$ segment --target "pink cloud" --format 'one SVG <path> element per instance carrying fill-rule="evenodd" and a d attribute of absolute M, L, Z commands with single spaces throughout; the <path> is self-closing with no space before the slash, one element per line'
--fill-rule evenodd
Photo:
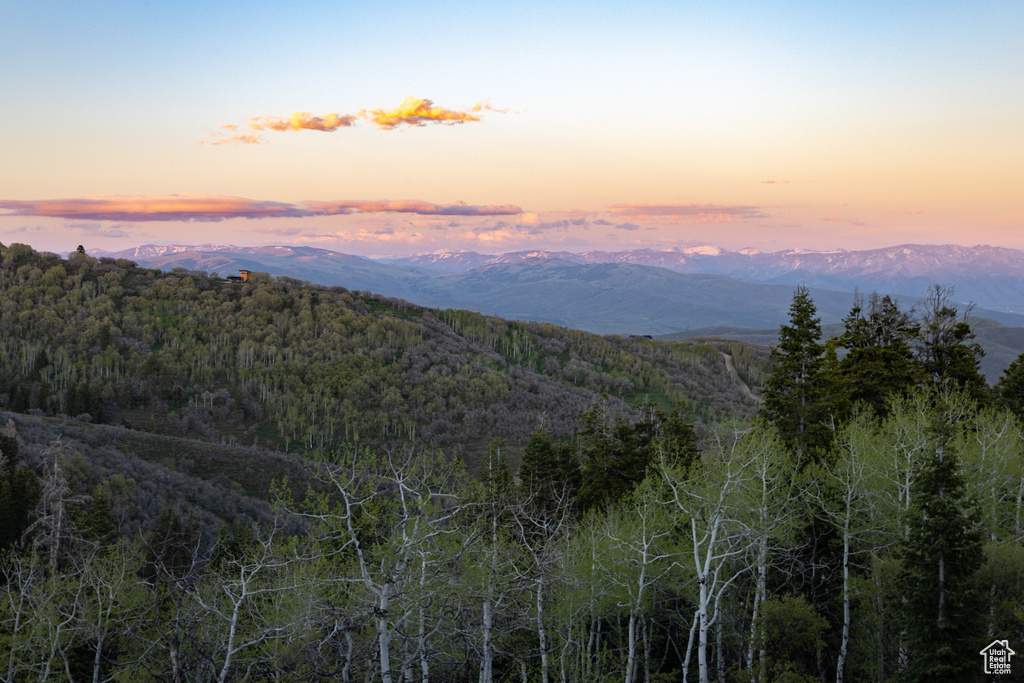
<path fill-rule="evenodd" d="M 337 201 L 310 201 L 304 202 L 313 212 L 326 215 L 388 212 L 443 216 L 476 216 L 515 215 L 523 213 L 520 207 L 513 205 L 487 206 L 476 206 L 460 201 L 450 205 L 440 205 L 418 200 L 341 200 Z"/>
<path fill-rule="evenodd" d="M 836 215 L 831 215 L 833 216 L 824 217 L 820 220 L 831 222 L 838 222 L 845 223 L 856 226 L 863 226 L 866 224 L 859 220 L 851 218 L 840 217 Z"/>
<path fill-rule="evenodd" d="M 254 200 L 236 197 L 200 195 L 142 195 L 138 196 L 108 196 L 20 201 L 16 200 L 0 200 L 0 209 L 6 209 L 16 216 L 36 216 L 72 219 L 139 222 L 152 221 L 218 221 L 230 218 L 262 218 L 301 217 L 312 215 L 309 211 L 295 205 L 279 202 Z"/>
<path fill-rule="evenodd" d="M 149 221 L 218 221 L 231 218 L 299 218 L 313 216 L 361 213 L 397 213 L 430 216 L 489 216 L 522 214 L 522 209 L 513 205 L 489 206 L 474 206 L 461 201 L 450 205 L 440 205 L 418 200 L 360 200 L 310 201 L 296 204 L 223 196 L 195 195 L 139 195 L 33 200 L 0 200 L 0 209 L 9 210 L 8 215 L 50 217 L 71 219 L 142 222 Z"/>
<path fill-rule="evenodd" d="M 295 112 L 288 117 L 273 117 L 269 116 L 257 117 L 250 117 L 247 124 L 251 129 L 260 131 L 264 130 L 285 131 L 312 130 L 326 132 L 333 132 L 339 128 L 352 126 L 357 118 L 352 115 L 337 113 L 330 113 L 324 116 L 315 116 L 308 112 Z"/>
<path fill-rule="evenodd" d="M 723 223 L 738 222 L 756 218 L 766 218 L 760 207 L 750 206 L 722 206 L 707 204 L 681 204 L 677 205 L 665 204 L 626 203 L 608 206 L 609 211 L 620 216 L 624 216 L 643 221 L 669 220 L 675 222 L 698 223 Z"/>

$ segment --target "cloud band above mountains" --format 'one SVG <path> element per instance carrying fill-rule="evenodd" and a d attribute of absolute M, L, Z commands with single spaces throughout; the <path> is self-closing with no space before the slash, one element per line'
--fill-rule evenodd
<path fill-rule="evenodd" d="M 0 200 L 0 210 L 6 210 L 8 215 L 90 220 L 146 222 L 151 221 L 219 221 L 232 218 L 291 218 L 358 213 L 397 213 L 446 216 L 485 216 L 522 214 L 522 209 L 513 205 L 491 206 L 476 206 L 461 202 L 450 205 L 439 205 L 417 200 L 371 200 L 310 201 L 294 204 L 226 196 L 194 195 L 151 195 L 147 196 L 112 196 L 35 200 Z"/>
<path fill-rule="evenodd" d="M 335 215 L 339 214 L 392 212 L 425 215 L 452 216 L 477 216 L 516 215 L 522 213 L 522 208 L 512 205 L 488 206 L 473 206 L 461 201 L 451 205 L 439 205 L 417 200 L 375 200 L 371 201 L 308 201 L 303 204 L 319 215 Z"/>
<path fill-rule="evenodd" d="M 727 223 L 768 217 L 760 207 L 753 206 L 701 204 L 659 204 L 628 203 L 608 206 L 610 213 L 643 221 L 668 221 L 704 223 Z"/>
<path fill-rule="evenodd" d="M 312 130 L 324 132 L 333 132 L 341 128 L 351 127 L 360 119 L 370 122 L 385 130 L 392 130 L 403 126 L 418 127 L 435 124 L 453 125 L 482 120 L 481 111 L 504 113 L 508 110 L 495 109 L 488 101 L 480 102 L 466 109 L 452 109 L 435 105 L 433 100 L 409 96 L 398 106 L 392 109 L 363 109 L 354 114 L 331 113 L 318 117 L 309 112 L 296 112 L 287 117 L 271 116 L 251 116 L 244 125 L 228 124 L 220 128 L 235 134 L 214 133 L 207 144 L 220 145 L 234 143 L 261 144 L 263 131 L 289 131 Z M 251 132 L 239 132 L 241 128 L 246 128 Z"/>

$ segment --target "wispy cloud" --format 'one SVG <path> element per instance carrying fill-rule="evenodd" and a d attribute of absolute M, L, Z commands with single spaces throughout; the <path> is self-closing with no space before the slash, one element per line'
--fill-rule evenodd
<path fill-rule="evenodd" d="M 338 113 L 331 113 L 324 116 L 316 116 L 308 112 L 296 112 L 287 117 L 251 117 L 247 124 L 251 129 L 260 131 L 264 130 L 285 131 L 312 130 L 326 132 L 333 132 L 339 128 L 352 126 L 356 120 L 356 116 Z"/>
<path fill-rule="evenodd" d="M 81 198 L 34 200 L 0 200 L 0 209 L 7 209 L 13 215 L 51 217 L 74 219 L 141 222 L 146 221 L 218 221 L 228 218 L 250 218 L 301 217 L 311 215 L 309 211 L 295 205 L 270 201 L 260 201 L 236 197 L 200 195 L 144 195 L 140 196 L 104 196 Z"/>
<path fill-rule="evenodd" d="M 607 208 L 611 213 L 644 221 L 652 221 L 657 220 L 692 223 L 727 223 L 768 217 L 758 206 L 722 206 L 710 204 L 656 204 L 629 203 L 612 205 Z"/>
<path fill-rule="evenodd" d="M 260 144 L 262 140 L 262 136 L 257 133 L 245 133 L 224 137 L 214 137 L 209 140 L 200 141 L 200 144 L 221 145 L 237 143 L 244 144 Z"/>
<path fill-rule="evenodd" d="M 121 224 L 105 225 L 101 223 L 91 222 L 73 222 L 65 225 L 66 228 L 70 228 L 86 235 L 94 237 L 117 238 L 129 237 L 136 233 L 131 229 L 135 226 Z"/>
<path fill-rule="evenodd" d="M 452 109 L 436 105 L 432 100 L 409 95 L 401 104 L 394 108 L 363 109 L 352 115 L 340 112 L 317 116 L 309 112 L 296 112 L 287 117 L 277 116 L 250 116 L 242 126 L 253 132 L 240 132 L 240 126 L 236 124 L 221 125 L 222 132 L 212 132 L 210 138 L 200 144 L 220 145 L 233 143 L 260 144 L 263 140 L 262 131 L 290 131 L 311 130 L 329 132 L 353 126 L 360 118 L 388 131 L 403 126 L 420 127 L 432 124 L 451 125 L 481 121 L 483 111 L 504 113 L 508 111 L 493 107 L 487 100 L 464 109 Z"/>
<path fill-rule="evenodd" d="M 866 224 L 864 222 L 857 219 L 845 217 L 841 217 L 837 215 L 830 215 L 832 216 L 823 217 L 822 220 L 829 222 L 836 222 L 845 223 L 856 226 L 863 226 Z"/>
<path fill-rule="evenodd" d="M 317 214 L 330 215 L 360 213 L 373 213 L 388 212 L 444 216 L 475 216 L 514 215 L 522 213 L 522 209 L 516 205 L 484 206 L 474 206 L 461 201 L 448 205 L 440 205 L 418 200 L 341 200 L 337 201 L 308 201 L 303 204 Z"/>
<path fill-rule="evenodd" d="M 142 195 L 33 200 L 0 200 L 0 210 L 8 210 L 6 215 L 48 217 L 87 220 L 144 222 L 145 221 L 219 221 L 231 218 L 293 218 L 358 213 L 389 213 L 416 214 L 428 216 L 489 216 L 522 214 L 522 209 L 513 205 L 489 206 L 474 206 L 461 201 L 450 205 L 440 205 L 418 200 L 360 200 L 310 201 L 296 204 L 223 196 L 195 195 Z"/>

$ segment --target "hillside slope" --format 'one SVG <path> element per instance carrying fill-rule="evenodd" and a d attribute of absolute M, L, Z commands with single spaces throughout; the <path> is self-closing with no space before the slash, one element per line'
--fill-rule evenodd
<path fill-rule="evenodd" d="M 717 349 L 595 335 L 548 325 L 511 322 L 464 311 L 427 309 L 399 300 L 256 274 L 246 284 L 183 271 L 166 273 L 135 267 L 130 261 L 74 255 L 66 260 L 16 245 L 0 248 L 0 405 L 14 411 L 73 416 L 167 434 L 197 436 L 207 440 L 297 451 L 329 449 L 353 441 L 433 443 L 455 453 L 479 454 L 495 436 L 521 445 L 540 423 L 560 438 L 575 434 L 577 416 L 606 393 L 626 404 L 650 399 L 669 409 L 680 403 L 691 419 L 751 414 L 755 407 L 730 376 Z"/>

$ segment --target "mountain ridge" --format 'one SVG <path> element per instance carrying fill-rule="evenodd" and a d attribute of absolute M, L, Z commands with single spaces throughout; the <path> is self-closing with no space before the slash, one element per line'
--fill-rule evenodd
<path fill-rule="evenodd" d="M 935 283 L 956 285 L 959 298 L 974 301 L 983 306 L 1024 309 L 1024 286 L 1019 275 L 1024 271 L 1024 251 L 986 245 L 903 245 L 865 250 L 811 250 L 796 248 L 770 252 L 749 248 L 732 251 L 709 245 L 656 250 L 594 251 L 578 252 L 533 250 L 491 254 L 463 251 L 423 254 L 380 260 L 387 263 L 431 268 L 448 272 L 461 272 L 496 263 L 509 263 L 538 257 L 560 259 L 580 263 L 630 263 L 660 267 L 682 273 L 722 274 L 748 281 L 795 285 L 799 284 L 830 289 L 851 290 L 887 289 L 892 293 L 923 297 L 926 287 Z"/>

